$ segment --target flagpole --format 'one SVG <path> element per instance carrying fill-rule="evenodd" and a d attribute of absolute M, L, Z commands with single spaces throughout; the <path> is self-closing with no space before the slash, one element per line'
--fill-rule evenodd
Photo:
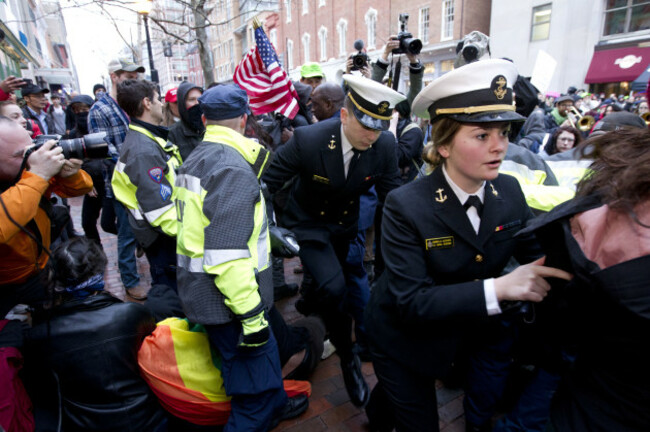
<path fill-rule="evenodd" d="M 255 30 L 261 27 L 261 25 L 257 17 L 256 16 L 253 20 L 253 27 Z"/>

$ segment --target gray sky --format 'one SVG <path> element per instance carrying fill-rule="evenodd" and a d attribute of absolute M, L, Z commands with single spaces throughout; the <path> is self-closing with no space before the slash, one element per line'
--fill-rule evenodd
<path fill-rule="evenodd" d="M 106 9 L 114 19 L 121 34 L 121 38 L 114 25 L 98 6 L 92 4 L 90 0 L 69 0 L 61 3 L 73 62 L 77 70 L 81 93 L 91 95 L 94 84 L 102 82 L 108 78 L 107 66 L 111 58 L 115 58 L 126 46 L 122 36 L 130 42 L 137 43 L 137 13 L 127 10 L 122 7 L 106 6 Z M 72 7 L 75 3 L 84 6 Z"/>

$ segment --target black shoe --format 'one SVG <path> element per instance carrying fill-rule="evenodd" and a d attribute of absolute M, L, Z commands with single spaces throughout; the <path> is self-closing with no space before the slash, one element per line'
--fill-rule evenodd
<path fill-rule="evenodd" d="M 308 300 L 303 296 L 296 301 L 295 306 L 296 310 L 304 316 L 308 316 L 317 313 L 317 308 L 313 301 Z"/>
<path fill-rule="evenodd" d="M 492 428 L 489 422 L 488 423 L 482 426 L 478 426 L 468 423 L 466 423 L 466 427 L 465 428 L 466 432 L 488 432 L 492 431 Z"/>
<path fill-rule="evenodd" d="M 360 361 L 357 355 L 355 353 L 350 361 L 341 361 L 341 369 L 342 369 L 345 386 L 351 401 L 356 407 L 363 407 L 368 402 L 369 396 L 369 388 L 362 374 L 361 369 Z"/>
<path fill-rule="evenodd" d="M 269 426 L 269 430 L 274 429 L 282 421 L 298 417 L 306 411 L 309 405 L 309 400 L 307 395 L 302 394 L 288 398 L 287 402 L 285 405 L 272 419 Z"/>
<path fill-rule="evenodd" d="M 299 288 L 297 284 L 289 283 L 285 283 L 284 285 L 274 286 L 274 302 L 287 297 L 291 297 L 295 296 L 298 292 Z"/>

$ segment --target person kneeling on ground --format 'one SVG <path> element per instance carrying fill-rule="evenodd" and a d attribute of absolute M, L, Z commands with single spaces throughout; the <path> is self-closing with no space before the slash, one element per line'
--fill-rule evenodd
<path fill-rule="evenodd" d="M 108 430 L 115 431 L 157 431 L 166 424 L 165 414 L 139 373 L 136 354 L 144 338 L 155 329 L 155 322 L 147 307 L 136 303 L 125 303 L 104 291 L 104 272 L 107 258 L 96 243 L 84 237 L 77 237 L 59 245 L 53 253 L 55 287 L 54 308 L 32 318 L 34 323 L 25 340 L 26 384 L 35 406 L 35 422 L 43 421 L 45 415 L 59 412 L 64 431 Z"/>

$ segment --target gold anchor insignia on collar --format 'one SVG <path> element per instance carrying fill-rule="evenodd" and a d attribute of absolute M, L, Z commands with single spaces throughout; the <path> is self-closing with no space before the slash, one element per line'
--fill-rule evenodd
<path fill-rule="evenodd" d="M 493 184 L 490 183 L 491 190 L 493 195 L 496 196 L 498 196 L 498 191 L 494 188 Z"/>
<path fill-rule="evenodd" d="M 443 188 L 439 188 L 436 192 L 437 195 L 434 200 L 440 203 L 444 203 L 447 199 L 447 195 L 443 195 L 444 190 Z"/>
<path fill-rule="evenodd" d="M 328 143 L 328 147 L 330 150 L 334 150 L 336 147 L 335 143 L 336 143 L 334 135 L 332 135 L 332 138 L 329 144 Z"/>

